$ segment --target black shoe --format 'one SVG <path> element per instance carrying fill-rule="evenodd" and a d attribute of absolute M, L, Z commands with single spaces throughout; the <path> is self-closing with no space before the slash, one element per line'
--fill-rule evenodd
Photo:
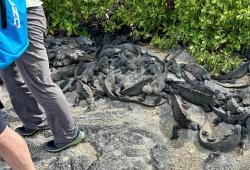
<path fill-rule="evenodd" d="M 38 132 L 43 130 L 47 130 L 49 129 L 48 125 L 43 125 L 45 126 L 42 126 L 36 129 L 31 129 L 27 128 L 24 126 L 16 128 L 15 131 L 20 135 L 24 137 L 28 137 L 33 135 Z"/>
<path fill-rule="evenodd" d="M 3 109 L 4 107 L 3 103 L 2 103 L 0 99 L 0 109 Z"/>
<path fill-rule="evenodd" d="M 45 148 L 46 151 L 55 153 L 58 152 L 59 152 L 66 149 L 70 147 L 78 144 L 82 142 L 85 138 L 85 133 L 82 131 L 78 131 L 78 133 L 75 139 L 71 142 L 67 144 L 56 146 L 54 140 L 52 140 L 46 143 Z"/>

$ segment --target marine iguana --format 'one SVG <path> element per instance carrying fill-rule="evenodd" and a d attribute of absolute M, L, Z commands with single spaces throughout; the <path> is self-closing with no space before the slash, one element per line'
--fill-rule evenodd
<path fill-rule="evenodd" d="M 243 107 L 240 106 L 236 99 L 237 98 L 232 97 L 230 98 L 220 106 L 224 109 L 223 110 L 227 111 L 231 114 L 234 115 L 238 114 L 243 113 Z"/>
<path fill-rule="evenodd" d="M 111 63 L 111 66 L 115 67 L 113 68 L 115 69 L 119 68 L 124 67 L 127 65 L 128 61 L 128 60 L 124 53 L 119 53 L 117 58 Z"/>
<path fill-rule="evenodd" d="M 215 81 L 214 80 L 215 83 L 225 88 L 229 88 L 238 89 L 245 88 L 250 86 L 250 82 L 244 83 L 242 83 L 238 84 L 240 83 L 235 84 L 229 83 L 222 83 Z"/>
<path fill-rule="evenodd" d="M 130 43 L 124 43 L 119 45 L 118 44 L 118 48 L 120 48 L 123 53 L 124 51 L 125 56 L 129 59 L 136 57 L 138 57 L 140 53 L 137 48 L 136 48 L 134 44 Z"/>
<path fill-rule="evenodd" d="M 154 80 L 150 83 L 145 85 L 142 89 L 144 95 L 145 94 L 147 96 L 156 96 L 156 99 L 154 101 L 155 103 L 159 103 L 163 97 L 165 97 L 162 90 L 166 87 L 165 80 L 167 80 L 163 78 L 166 76 L 161 75 L 163 76 L 159 76 L 154 79 L 156 80 Z"/>
<path fill-rule="evenodd" d="M 79 104 L 80 100 L 81 100 L 85 99 L 87 103 L 88 105 L 89 103 L 89 109 L 92 109 L 94 105 L 94 100 L 93 93 L 90 87 L 87 85 L 83 83 L 79 80 L 77 80 L 76 83 L 76 89 L 77 95 L 75 99 L 75 102 L 73 106 L 79 106 Z"/>
<path fill-rule="evenodd" d="M 107 56 L 103 56 L 105 57 L 102 57 L 98 60 L 96 61 L 96 65 L 98 69 L 99 70 L 104 73 L 107 74 L 109 72 L 110 68 L 110 61 L 108 57 Z"/>
<path fill-rule="evenodd" d="M 169 69 L 170 71 L 171 72 L 177 76 L 175 77 L 181 78 L 182 76 L 182 69 L 183 65 L 181 64 L 176 64 L 178 63 L 174 60 L 171 64 Z"/>
<path fill-rule="evenodd" d="M 166 71 L 158 75 L 152 76 L 143 76 L 143 75 L 138 78 L 139 80 L 139 82 L 132 86 L 121 91 L 120 94 L 130 96 L 134 96 L 142 94 L 151 95 L 156 95 L 160 96 L 160 92 L 165 88 L 165 80 L 167 79 L 167 75 L 168 73 L 166 69 L 167 68 L 162 69 Z M 167 67 L 170 65 L 171 61 L 165 64 L 164 63 L 164 67 Z"/>
<path fill-rule="evenodd" d="M 242 100 L 243 106 L 250 106 L 250 85 L 249 87 L 243 90 L 242 91 L 240 94 L 242 96 Z"/>
<path fill-rule="evenodd" d="M 193 89 L 195 89 L 209 95 L 214 95 L 217 93 L 215 92 L 208 87 L 202 82 L 197 81 L 193 80 L 190 78 L 188 76 L 185 71 L 182 71 L 182 76 L 184 80 L 192 86 L 193 86 Z"/>
<path fill-rule="evenodd" d="M 113 57 L 119 53 L 124 53 L 124 54 L 126 57 L 132 59 L 130 58 L 138 57 L 139 53 L 138 49 L 132 44 L 130 43 L 122 43 L 124 44 L 116 45 L 105 45 L 98 49 L 95 55 L 96 56 L 96 60 L 99 61 L 101 58 L 106 57 L 108 58 Z"/>
<path fill-rule="evenodd" d="M 248 113 L 243 110 L 243 112 L 241 113 L 236 114 L 232 114 L 225 112 L 222 108 L 212 107 L 212 111 L 217 114 L 217 116 L 225 122 L 231 124 L 240 124 L 244 123 L 246 119 L 250 116 L 249 113 Z"/>
<path fill-rule="evenodd" d="M 245 75 L 250 72 L 250 62 L 247 62 L 243 64 L 234 70 L 224 75 L 216 76 L 212 75 L 214 76 L 210 76 L 214 79 L 217 80 L 235 80 L 235 79 L 243 77 Z"/>
<path fill-rule="evenodd" d="M 174 89 L 172 92 L 179 95 L 184 99 L 196 105 L 202 106 L 206 112 L 211 110 L 210 107 L 212 105 L 214 105 L 215 100 L 213 95 L 206 94 L 202 92 L 192 88 L 193 87 L 182 84 L 173 82 L 168 82 L 169 85 Z"/>
<path fill-rule="evenodd" d="M 74 81 L 79 80 L 83 81 L 84 83 L 88 83 L 96 74 L 96 73 L 98 70 L 97 66 L 96 68 L 96 63 L 92 62 L 88 63 L 79 64 L 76 69 L 74 75 Z"/>
<path fill-rule="evenodd" d="M 239 125 L 231 126 L 233 125 L 222 123 L 221 125 L 217 126 L 213 126 L 208 123 L 205 123 L 202 127 L 199 132 L 198 138 L 200 143 L 203 147 L 214 151 L 218 151 L 225 152 L 230 151 L 240 144 L 241 140 L 241 126 Z M 225 132 L 226 134 L 222 133 Z M 215 134 L 218 133 L 220 134 Z"/>
<path fill-rule="evenodd" d="M 77 66 L 74 73 L 74 78 L 75 78 L 80 75 L 83 74 L 83 73 L 85 70 L 91 68 L 89 67 L 93 68 L 93 74 L 94 72 L 95 62 L 89 62 L 88 60 L 82 59 Z"/>
<path fill-rule="evenodd" d="M 194 63 L 190 63 L 192 64 L 186 64 L 183 66 L 184 70 L 188 71 L 189 72 L 199 81 L 209 80 L 210 78 L 209 74 L 206 69 L 205 69 L 201 66 Z"/>
<path fill-rule="evenodd" d="M 156 76 L 154 76 L 154 80 L 143 86 L 142 90 L 144 94 L 153 96 L 157 96 L 156 100 L 155 98 L 155 103 L 159 103 L 160 102 L 162 98 L 166 98 L 166 95 L 164 95 L 163 90 L 164 89 L 166 88 L 166 80 L 168 79 L 169 69 L 170 65 L 174 62 L 175 58 L 174 57 L 169 60 L 166 60 L 166 57 L 165 60 L 164 69 L 165 71 L 161 73 L 160 73 Z"/>
<path fill-rule="evenodd" d="M 192 129 L 192 130 L 196 130 L 200 127 L 202 126 L 202 122 L 203 120 L 196 121 L 192 120 L 192 117 L 189 112 L 187 111 L 188 107 L 190 107 L 186 101 L 185 100 L 181 100 L 181 97 L 179 96 L 173 95 L 172 98 L 172 104 L 173 116 L 176 122 L 183 128 Z M 191 114 L 195 114 L 196 113 L 191 113 Z"/>
<path fill-rule="evenodd" d="M 122 51 L 121 50 L 117 45 L 106 45 L 101 47 L 96 51 L 95 56 L 95 57 L 97 61 L 104 56 L 109 56 L 107 57 L 113 56 Z"/>
<path fill-rule="evenodd" d="M 142 57 L 136 57 L 129 59 L 126 64 L 126 69 L 128 70 L 132 70 L 132 71 L 140 69 L 144 67 L 147 67 L 147 62 L 148 62 L 146 58 Z"/>
<path fill-rule="evenodd" d="M 77 66 L 74 64 L 73 65 L 65 66 L 67 67 L 59 68 L 60 69 L 56 70 L 56 73 L 52 73 L 52 75 L 51 76 L 53 81 L 58 81 L 64 79 L 69 78 L 73 76 L 74 76 L 75 70 Z"/>
<path fill-rule="evenodd" d="M 165 102 L 158 104 L 153 105 L 144 103 L 139 101 L 123 97 L 119 97 L 115 96 L 112 92 L 112 85 L 106 80 L 108 79 L 104 79 L 103 88 L 105 92 L 108 97 L 114 100 L 125 102 L 132 103 L 134 103 L 142 105 L 149 107 L 154 107 L 159 106 L 166 103 L 167 102 Z"/>
<path fill-rule="evenodd" d="M 153 77 L 149 77 L 139 82 L 131 87 L 128 88 L 121 91 L 120 93 L 123 95 L 130 96 L 134 96 L 139 95 L 143 93 L 143 87 L 147 84 L 153 81 L 154 79 Z"/>
<path fill-rule="evenodd" d="M 160 59 L 158 57 L 146 54 L 145 54 L 142 56 L 147 58 L 147 57 L 152 61 L 153 58 L 154 64 L 157 64 L 155 63 L 159 64 L 158 67 L 159 72 L 162 73 L 166 71 L 166 64 L 168 61 L 166 59 L 169 55 L 170 54 L 166 55 L 166 56 L 164 61 L 163 61 Z M 171 64 L 172 62 L 174 59 L 175 58 L 171 59 Z"/>

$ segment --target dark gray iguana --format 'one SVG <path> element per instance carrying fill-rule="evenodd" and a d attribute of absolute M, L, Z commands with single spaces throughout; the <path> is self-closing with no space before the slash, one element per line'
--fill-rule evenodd
<path fill-rule="evenodd" d="M 122 95 L 131 96 L 135 96 L 139 95 L 143 93 L 143 87 L 147 84 L 153 81 L 155 79 L 152 77 L 148 77 L 150 78 L 147 78 L 139 82 L 131 87 L 128 88 L 123 90 L 120 92 Z"/>
<path fill-rule="evenodd" d="M 75 72 L 75 70 L 77 66 L 74 64 L 72 65 L 70 65 L 62 68 L 58 68 L 54 74 L 53 71 L 51 77 L 53 81 L 57 81 L 61 80 L 66 79 L 73 76 Z"/>
<path fill-rule="evenodd" d="M 240 78 L 247 74 L 248 73 L 250 73 L 250 62 L 247 62 L 243 64 L 239 67 L 232 71 L 227 74 L 218 76 L 211 76 L 213 79 L 218 80 L 234 80 L 238 78 Z"/>
<path fill-rule="evenodd" d="M 222 151 L 223 152 L 229 151 L 233 149 L 238 145 L 240 144 L 241 140 L 241 126 L 239 125 L 231 126 L 233 125 L 222 123 L 221 125 L 217 126 L 210 125 L 209 123 L 205 123 L 201 129 L 200 129 L 198 137 L 199 139 L 200 144 L 205 148 L 215 151 L 220 152 Z"/>
<path fill-rule="evenodd" d="M 191 73 L 198 81 L 209 80 L 210 78 L 209 73 L 201 66 L 194 63 L 190 63 L 192 64 L 185 64 L 183 67 L 183 69 Z"/>
<path fill-rule="evenodd" d="M 179 137 L 178 133 L 178 129 L 184 128 L 187 129 L 197 130 L 198 129 L 202 126 L 205 121 L 206 117 L 204 112 L 200 108 L 191 104 L 184 100 L 179 96 L 175 95 L 171 95 L 172 102 L 171 103 L 174 120 L 178 123 L 177 124 L 173 126 L 171 139 L 175 139 Z"/>
<path fill-rule="evenodd" d="M 175 120 L 182 128 L 186 128 L 190 129 L 197 130 L 201 125 L 198 124 L 192 120 L 190 118 L 186 108 L 184 107 L 188 107 L 188 103 L 183 100 L 182 101 L 180 96 L 173 95 L 172 99 L 172 106 L 173 116 Z M 191 113 L 194 114 L 196 113 Z"/>
<path fill-rule="evenodd" d="M 121 48 L 120 50 L 117 45 L 107 45 L 102 47 L 101 47 L 96 51 L 95 56 L 95 57 L 97 61 L 104 56 L 113 56 L 120 52 L 121 52 Z"/>
<path fill-rule="evenodd" d="M 86 100 L 87 104 L 89 104 L 89 109 L 93 109 L 94 105 L 94 100 L 93 93 L 90 87 L 79 80 L 77 80 L 76 83 L 76 89 L 77 95 L 75 99 L 75 103 L 74 106 L 78 106 L 81 99 L 82 100 Z"/>
<path fill-rule="evenodd" d="M 210 95 L 215 95 L 216 93 L 208 87 L 202 82 L 194 80 L 193 80 L 190 78 L 188 76 L 184 70 L 182 73 L 182 75 L 183 79 L 192 86 L 193 86 L 193 89 L 195 89 L 203 93 Z"/>
<path fill-rule="evenodd" d="M 166 82 L 168 77 L 169 69 L 169 65 L 170 67 L 175 60 L 175 58 L 174 57 L 169 60 L 166 60 L 167 56 L 166 55 L 164 67 L 164 72 L 160 73 L 152 80 L 154 81 L 147 83 L 149 84 L 144 85 L 142 89 L 143 93 L 144 94 L 152 96 L 156 96 L 155 103 L 159 103 L 160 102 L 162 98 L 166 98 L 164 96 L 163 89 L 167 88 L 166 87 Z"/>
<path fill-rule="evenodd" d="M 234 84 L 230 83 L 222 83 L 215 81 L 214 80 L 215 83 L 225 88 L 234 89 L 239 89 L 246 88 L 250 86 L 250 81 L 249 81 L 245 83 L 238 83 Z"/>
<path fill-rule="evenodd" d="M 163 104 L 167 102 L 165 102 L 161 103 L 152 105 L 150 104 L 148 104 L 135 100 L 124 97 L 120 97 L 116 96 L 112 93 L 112 86 L 110 82 L 109 82 L 107 78 L 105 80 L 104 78 L 103 88 L 105 92 L 108 97 L 114 100 L 125 102 L 132 103 L 134 103 L 142 105 L 149 107 L 155 107 Z"/>
<path fill-rule="evenodd" d="M 246 119 L 250 116 L 249 113 L 247 113 L 243 108 L 243 112 L 236 114 L 230 114 L 230 113 L 225 111 L 220 107 L 221 108 L 213 107 L 212 108 L 213 112 L 216 113 L 219 118 L 220 119 L 225 122 L 229 123 L 230 124 L 240 124 L 244 123 Z"/>
<path fill-rule="evenodd" d="M 203 107 L 205 111 L 211 111 L 210 106 L 214 104 L 214 95 L 210 95 L 202 92 L 195 89 L 190 86 L 178 83 L 173 82 L 169 82 L 169 84 L 173 90 L 172 92 L 179 95 L 184 99 L 196 105 L 202 106 Z"/>
<path fill-rule="evenodd" d="M 159 103 L 162 96 L 161 95 L 162 90 L 165 88 L 165 82 L 167 78 L 168 71 L 166 68 L 171 64 L 172 60 L 170 61 L 168 61 L 164 66 L 163 70 L 165 70 L 165 72 L 159 73 L 161 74 L 153 77 L 149 77 L 143 78 L 143 80 L 131 87 L 123 90 L 123 91 L 119 92 L 123 95 L 132 96 L 141 95 L 139 94 L 148 95 L 153 95 L 158 96 L 157 101 L 156 99 L 155 103 Z M 144 97 L 146 97 L 145 95 Z"/>

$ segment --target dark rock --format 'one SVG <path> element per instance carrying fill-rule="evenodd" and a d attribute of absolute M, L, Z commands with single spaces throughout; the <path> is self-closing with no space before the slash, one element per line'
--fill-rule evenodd
<path fill-rule="evenodd" d="M 95 45 L 95 42 L 86 37 L 82 36 L 78 36 L 80 37 L 75 38 L 76 43 L 81 46 L 88 45 L 90 46 Z"/>
<path fill-rule="evenodd" d="M 151 150 L 152 163 L 155 168 L 159 170 L 161 170 L 172 169 L 174 166 L 174 160 L 171 158 L 173 158 L 170 154 L 171 151 L 169 150 L 167 146 L 161 145 L 155 145 Z"/>

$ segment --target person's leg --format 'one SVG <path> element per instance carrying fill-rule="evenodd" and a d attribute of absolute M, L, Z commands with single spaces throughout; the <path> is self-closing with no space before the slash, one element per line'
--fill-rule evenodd
<path fill-rule="evenodd" d="M 12 130 L 10 128 L 6 127 L 4 131 L 0 134 L 0 154 L 9 166 L 14 170 L 35 170 L 35 168 L 30 155 L 29 150 L 27 145 L 22 137 Z"/>
<path fill-rule="evenodd" d="M 46 50 L 44 44 L 44 37 L 46 25 L 46 21 L 42 7 L 35 7 L 31 8 L 28 8 L 28 20 L 29 40 L 30 44 L 28 49 L 25 54 L 16 61 L 16 65 L 27 86 L 33 95 L 46 111 L 48 124 L 53 134 L 55 143 L 56 145 L 60 145 L 69 143 L 75 140 L 78 133 L 78 127 L 77 127 L 70 110 L 67 101 L 60 88 L 56 84 L 52 82 L 51 75 L 49 68 L 49 64 Z"/>
<path fill-rule="evenodd" d="M 3 115 L 2 114 L 0 110 L 0 156 L 2 156 L 6 163 L 14 170 L 35 170 L 35 168 L 31 158 L 27 144 L 25 142 L 22 137 L 12 130 L 7 127 L 4 121 Z"/>
<path fill-rule="evenodd" d="M 13 64 L 3 70 L 0 70 L 0 76 L 5 85 L 10 97 L 12 105 L 16 113 L 26 128 L 31 129 L 35 129 L 40 127 L 48 123 L 44 120 L 46 120 L 46 116 L 42 107 L 40 106 L 39 105 L 30 92 L 21 78 Z"/>

